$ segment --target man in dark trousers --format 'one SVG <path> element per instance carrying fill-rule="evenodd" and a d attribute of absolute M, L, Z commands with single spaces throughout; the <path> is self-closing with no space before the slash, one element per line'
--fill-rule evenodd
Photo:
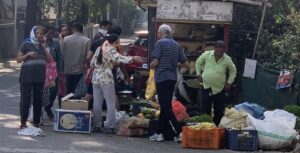
<path fill-rule="evenodd" d="M 214 50 L 204 52 L 197 60 L 195 65 L 197 74 L 200 82 L 203 82 L 203 88 L 202 97 L 204 110 L 206 114 L 211 115 L 212 101 L 214 102 L 214 114 L 213 121 L 217 126 L 220 122 L 220 121 L 224 114 L 225 104 L 225 92 L 230 90 L 232 84 L 236 76 L 236 68 L 230 57 L 225 53 L 225 45 L 223 41 L 218 41 L 216 45 Z M 229 76 L 227 80 L 226 76 L 227 71 L 229 72 Z"/>
<path fill-rule="evenodd" d="M 160 141 L 158 142 L 164 141 L 163 133 L 165 126 L 164 126 L 167 122 L 172 126 L 176 135 L 174 138 L 174 141 L 177 142 L 181 141 L 181 129 L 174 114 L 172 110 L 172 99 L 175 86 L 177 79 L 177 71 L 178 63 L 181 63 L 183 66 L 188 67 L 187 59 L 182 50 L 180 45 L 172 38 L 171 33 L 171 28 L 168 24 L 164 24 L 159 27 L 158 32 L 158 36 L 161 40 L 158 40 L 152 53 L 152 61 L 150 67 L 155 69 L 155 74 L 154 78 L 155 80 L 158 98 L 161 110 L 158 123 L 158 128 L 155 134 L 148 138 L 151 140 Z"/>
<path fill-rule="evenodd" d="M 83 35 L 83 27 L 80 23 L 76 23 L 72 26 L 73 34 L 65 37 L 62 44 L 62 50 L 64 61 L 64 73 L 66 76 L 67 88 L 67 92 L 70 93 L 74 93 L 75 89 L 76 89 L 77 85 L 84 73 L 86 68 L 85 63 L 86 65 L 86 57 L 87 53 L 90 48 L 90 39 L 89 39 Z"/>

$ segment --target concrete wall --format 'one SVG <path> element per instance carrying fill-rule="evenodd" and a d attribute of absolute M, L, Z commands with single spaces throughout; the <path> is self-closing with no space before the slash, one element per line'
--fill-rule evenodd
<path fill-rule="evenodd" d="M 15 48 L 14 45 L 14 24 L 0 24 L 0 59 L 14 58 L 17 55 L 18 49 L 20 45 L 24 39 L 24 24 L 18 24 L 17 29 L 17 44 Z"/>

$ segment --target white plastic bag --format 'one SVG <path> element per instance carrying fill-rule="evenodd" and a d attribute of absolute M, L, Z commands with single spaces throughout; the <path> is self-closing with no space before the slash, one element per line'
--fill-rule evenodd
<path fill-rule="evenodd" d="M 291 145 L 293 140 L 297 135 L 297 133 L 295 129 L 291 128 L 292 124 L 295 122 L 292 118 L 292 114 L 286 114 L 289 112 L 283 112 L 283 110 L 277 111 L 276 110 L 271 112 L 270 111 L 264 112 L 265 118 L 266 119 L 262 120 L 256 119 L 250 115 L 248 115 L 247 119 L 247 123 L 249 126 L 253 125 L 258 132 L 259 144 L 260 148 L 265 149 L 272 149 L 270 150 L 282 149 Z"/>
<path fill-rule="evenodd" d="M 291 129 L 294 129 L 295 128 L 296 120 L 296 116 L 290 113 L 280 109 L 277 109 L 273 111 L 266 111 L 264 114 L 266 122 L 267 121 L 275 122 L 282 125 L 287 127 Z"/>
<path fill-rule="evenodd" d="M 124 111 L 118 111 L 120 112 L 116 111 L 116 116 L 115 125 L 115 129 L 119 129 L 121 127 L 122 121 L 123 123 L 125 119 L 126 121 L 129 117 L 129 115 Z M 104 121 L 104 127 L 108 127 L 108 122 L 106 121 Z"/>
<path fill-rule="evenodd" d="M 34 127 L 30 127 L 28 128 L 21 129 L 18 131 L 18 135 L 25 136 L 45 136 L 45 134 L 42 129 Z"/>

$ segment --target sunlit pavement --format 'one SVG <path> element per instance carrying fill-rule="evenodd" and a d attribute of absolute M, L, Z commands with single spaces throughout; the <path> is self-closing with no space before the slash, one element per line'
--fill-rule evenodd
<path fill-rule="evenodd" d="M 171 142 L 161 142 L 163 143 L 149 141 L 147 138 L 139 138 L 123 137 L 112 135 L 99 133 L 85 134 L 63 133 L 54 132 L 51 126 L 42 126 L 41 128 L 45 131 L 46 135 L 45 137 L 30 137 L 17 135 L 19 124 L 19 102 L 20 98 L 18 78 L 20 65 L 19 65 L 12 61 L 0 64 L 0 153 L 84 153 L 92 153 L 96 152 L 101 153 L 216 153 L 214 152 L 223 153 L 229 153 L 234 152 L 229 150 L 207 150 L 187 149 L 181 148 L 180 144 L 178 144 Z"/>

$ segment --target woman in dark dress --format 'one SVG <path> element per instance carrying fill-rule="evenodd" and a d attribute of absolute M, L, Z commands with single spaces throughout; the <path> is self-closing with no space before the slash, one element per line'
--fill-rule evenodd
<path fill-rule="evenodd" d="M 49 52 L 45 46 L 45 43 L 43 37 L 43 28 L 39 26 L 34 26 L 31 31 L 29 38 L 25 39 L 21 46 L 18 54 L 17 61 L 19 63 L 23 62 L 20 73 L 20 79 L 19 77 L 20 85 L 20 94 L 21 92 L 20 108 L 21 124 L 20 128 L 27 128 L 26 122 L 27 123 L 31 99 L 33 104 L 33 126 L 37 127 L 39 126 L 42 106 L 42 94 L 44 86 L 45 78 L 45 68 L 46 62 L 50 62 L 52 58 Z"/>

